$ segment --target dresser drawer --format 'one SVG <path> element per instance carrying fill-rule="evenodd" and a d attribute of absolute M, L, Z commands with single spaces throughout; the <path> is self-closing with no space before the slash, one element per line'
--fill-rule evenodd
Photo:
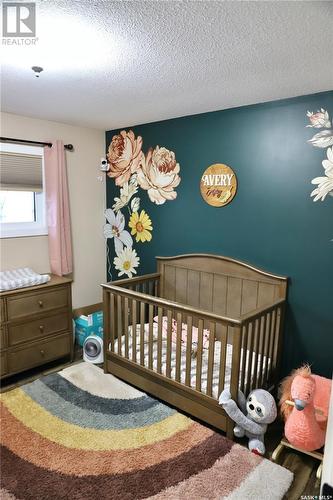
<path fill-rule="evenodd" d="M 57 358 L 63 357 L 70 354 L 70 346 L 71 336 L 67 334 L 52 339 L 33 344 L 28 347 L 13 351 L 13 352 L 8 351 L 7 355 L 8 357 L 8 370 L 13 373 L 21 371 L 47 362 Z"/>
<path fill-rule="evenodd" d="M 62 287 L 53 290 L 49 290 L 37 293 L 31 293 L 7 298 L 7 310 L 8 320 L 12 320 L 42 312 L 62 307 L 66 307 L 68 305 L 69 297 L 69 287 Z"/>
<path fill-rule="evenodd" d="M 13 346 L 26 341 L 38 339 L 45 336 L 55 334 L 64 331 L 69 331 L 70 326 L 68 312 L 52 315 L 36 320 L 13 326 L 8 326 L 8 338 L 9 346 Z"/>
<path fill-rule="evenodd" d="M 7 357 L 5 353 L 1 353 L 0 360 L 0 375 L 1 377 L 5 375 L 7 372 Z"/>

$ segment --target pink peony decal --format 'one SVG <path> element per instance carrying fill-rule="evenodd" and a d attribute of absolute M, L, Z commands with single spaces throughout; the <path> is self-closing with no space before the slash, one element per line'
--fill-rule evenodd
<path fill-rule="evenodd" d="M 320 112 L 319 110 L 315 113 L 308 111 L 307 110 L 307 115 L 311 124 L 306 126 L 308 127 L 317 128 L 330 128 L 331 124 L 327 110 L 321 108 Z"/>
<path fill-rule="evenodd" d="M 142 189 L 147 190 L 150 200 L 158 205 L 164 204 L 168 200 L 174 200 L 178 194 L 173 189 L 178 186 L 181 180 L 179 176 L 180 166 L 176 161 L 174 152 L 170 151 L 164 147 L 156 146 L 154 150 L 149 149 L 144 163 L 141 164 L 141 169 L 137 171 L 138 179 L 138 183 Z"/>
<path fill-rule="evenodd" d="M 113 136 L 111 144 L 110 144 L 107 157 L 110 168 L 107 174 L 110 177 L 114 178 L 117 186 L 123 186 L 125 182 L 128 182 L 132 174 L 138 170 L 142 161 L 144 160 L 144 156 L 141 150 L 142 144 L 142 137 L 138 136 L 136 139 L 132 130 L 127 132 L 123 130 L 119 135 Z"/>

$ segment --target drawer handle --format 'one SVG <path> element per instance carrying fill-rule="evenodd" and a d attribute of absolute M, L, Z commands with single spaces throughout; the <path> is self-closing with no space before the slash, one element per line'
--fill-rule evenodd
<path fill-rule="evenodd" d="M 45 355 L 45 351 L 44 350 L 40 350 L 40 353 L 43 357 Z"/>
<path fill-rule="evenodd" d="M 40 325 L 39 328 L 40 332 L 42 333 L 44 330 L 44 325 Z"/>
<path fill-rule="evenodd" d="M 38 304 L 40 307 L 43 307 L 43 302 L 44 301 L 40 300 L 39 299 Z"/>

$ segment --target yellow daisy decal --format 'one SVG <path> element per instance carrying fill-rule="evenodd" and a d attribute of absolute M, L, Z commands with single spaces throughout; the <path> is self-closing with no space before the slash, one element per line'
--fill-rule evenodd
<path fill-rule="evenodd" d="M 151 241 L 152 237 L 151 230 L 152 232 L 153 228 L 151 224 L 151 220 L 145 211 L 146 210 L 141 210 L 140 216 L 137 212 L 133 212 L 130 217 L 129 226 L 131 229 L 131 234 L 135 236 L 136 242 L 140 242 Z"/>

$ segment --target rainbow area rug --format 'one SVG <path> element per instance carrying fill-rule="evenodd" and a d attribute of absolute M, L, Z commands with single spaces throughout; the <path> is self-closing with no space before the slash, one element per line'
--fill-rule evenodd
<path fill-rule="evenodd" d="M 21 387 L 1 394 L 1 500 L 40 500 L 66 499 L 75 500 L 103 500 L 152 498 L 157 499 L 263 499 L 281 499 L 291 484 L 292 474 L 287 470 L 251 453 L 245 448 L 126 384 L 89 363 L 80 363 L 55 374 L 48 375 Z"/>

